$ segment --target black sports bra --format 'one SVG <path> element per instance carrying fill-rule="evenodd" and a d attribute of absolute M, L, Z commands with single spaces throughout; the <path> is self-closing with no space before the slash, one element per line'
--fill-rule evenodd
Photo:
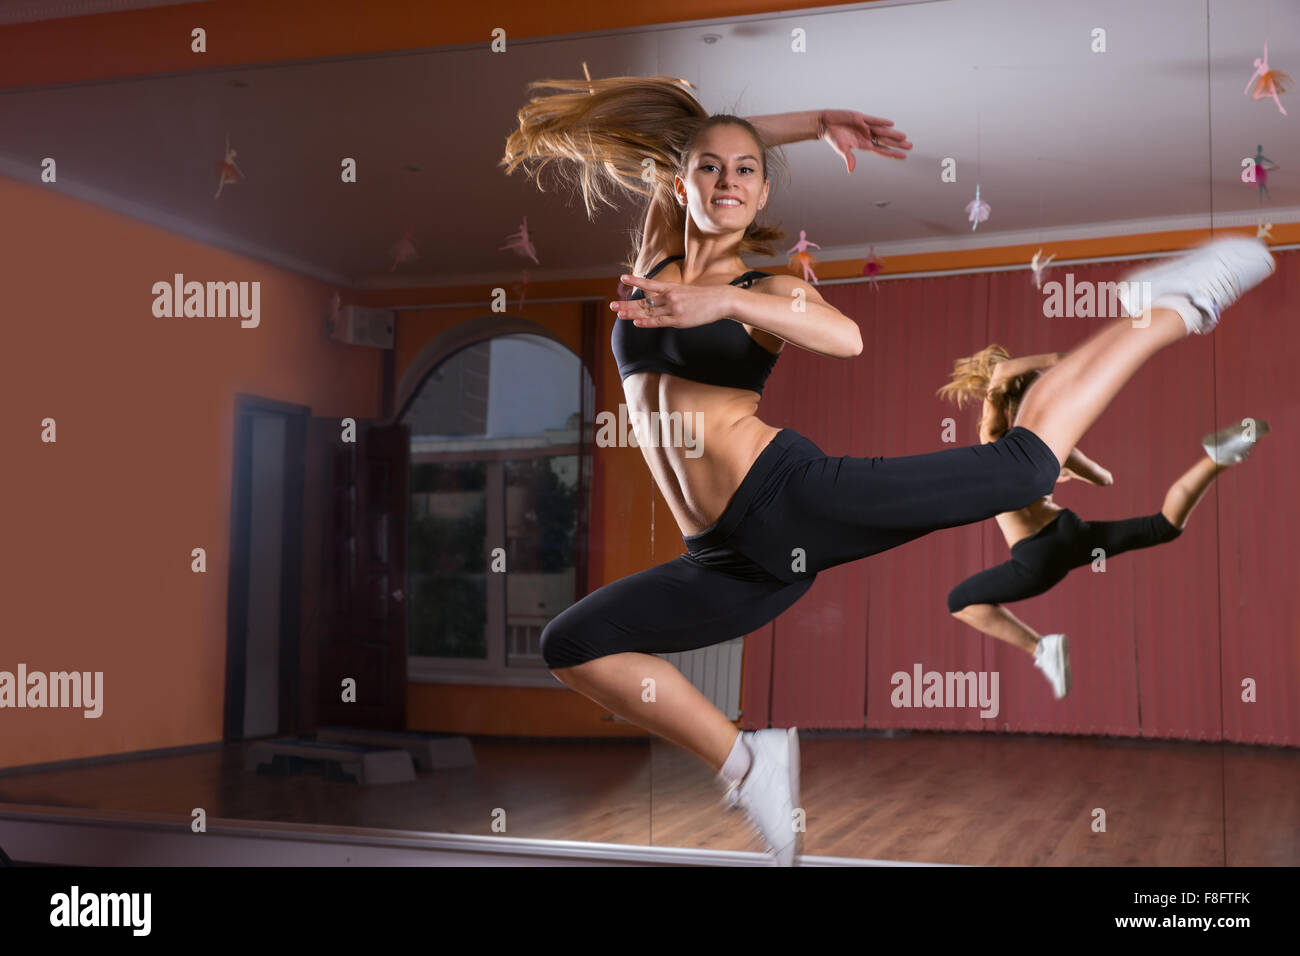
<path fill-rule="evenodd" d="M 615 318 L 611 344 L 622 381 L 635 373 L 647 371 L 664 373 L 707 384 L 748 389 L 762 394 L 764 384 L 780 356 L 760 346 L 737 320 L 726 318 L 704 325 L 683 329 L 669 327 L 639 328 L 629 319 Z M 748 288 L 755 279 L 773 274 L 751 270 L 729 283 Z M 667 263 L 685 256 L 678 255 L 668 257 L 651 269 L 645 278 L 653 278 Z M 628 301 L 646 297 L 642 289 L 637 289 L 629 296 Z"/>

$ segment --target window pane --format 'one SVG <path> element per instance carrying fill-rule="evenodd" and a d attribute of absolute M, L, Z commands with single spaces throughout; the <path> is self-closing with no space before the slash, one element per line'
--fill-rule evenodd
<path fill-rule="evenodd" d="M 485 546 L 487 505 L 485 466 L 484 462 L 412 463 L 409 545 L 410 611 L 410 653 L 414 655 L 485 659 L 487 655 L 486 625 L 487 611 Z"/>
<path fill-rule="evenodd" d="M 520 666 L 541 666 L 540 635 L 546 623 L 575 600 L 578 471 L 579 461 L 577 454 L 523 459 L 506 462 L 505 473 L 507 556 L 510 572 L 506 578 L 506 621 L 511 638 L 507 643 L 507 663 Z"/>
<path fill-rule="evenodd" d="M 411 433 L 410 581 L 412 598 L 408 647 L 412 656 L 474 658 L 499 666 L 541 668 L 540 635 L 547 622 L 575 600 L 581 545 L 579 423 L 585 374 L 576 355 L 562 345 L 537 335 L 506 335 L 462 349 L 442 362 L 428 377 L 403 417 Z M 490 570 L 492 552 L 504 548 L 505 573 Z"/>

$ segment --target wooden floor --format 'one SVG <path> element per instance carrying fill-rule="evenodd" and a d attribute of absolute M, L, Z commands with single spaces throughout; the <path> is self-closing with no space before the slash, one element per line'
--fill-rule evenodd
<path fill-rule="evenodd" d="M 808 816 L 804 850 L 809 855 L 983 865 L 1299 865 L 1300 861 L 1300 752 L 1295 749 L 1049 736 L 918 733 L 896 737 L 801 733 L 803 801 Z M 203 806 L 209 817 L 491 835 L 494 810 L 506 811 L 506 836 L 732 850 L 759 849 L 740 814 L 722 811 L 710 770 L 666 742 L 641 740 L 549 741 L 473 738 L 478 767 L 421 774 L 415 783 L 367 787 L 310 776 L 267 777 L 242 770 L 243 744 L 202 753 L 0 777 L 0 802 L 184 814 Z M 1093 808 L 1105 810 L 1106 832 L 1092 832 Z"/>

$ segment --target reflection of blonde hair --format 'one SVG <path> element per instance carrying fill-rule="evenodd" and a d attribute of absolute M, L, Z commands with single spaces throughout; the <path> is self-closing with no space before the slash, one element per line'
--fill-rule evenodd
<path fill-rule="evenodd" d="M 1020 405 L 1029 388 L 1042 374 L 1042 369 L 1034 369 L 1001 383 L 995 387 L 990 388 L 993 372 L 997 365 L 1013 357 L 1003 346 L 993 344 L 973 355 L 957 359 L 950 377 L 950 382 L 936 391 L 940 398 L 955 401 L 960 409 L 969 400 L 982 401 L 987 399 L 1000 417 L 1005 416 L 1006 420 L 1013 421 Z M 995 428 L 994 432 L 1001 432 L 1002 428 Z"/>
<path fill-rule="evenodd" d="M 763 177 L 767 180 L 769 151 L 751 122 L 729 114 L 710 115 L 689 91 L 691 84 L 685 80 L 659 75 L 650 77 L 619 76 L 593 80 L 541 80 L 530 83 L 528 89 L 553 88 L 563 92 L 534 97 L 517 113 L 518 128 L 508 136 L 501 162 L 509 176 L 519 166 L 543 188 L 540 173 L 552 164 L 560 178 L 581 189 L 589 219 L 594 218 L 596 202 L 613 207 L 612 191 L 646 198 L 634 231 L 632 252 L 625 264 L 629 273 L 637 260 L 644 237 L 640 233 L 650 203 L 659 203 L 667 220 L 679 234 L 685 231 L 686 209 L 677 202 L 673 188 L 674 174 L 685 174 L 696 141 L 705 130 L 722 125 L 742 126 L 756 141 Z M 772 243 L 787 235 L 778 228 L 751 222 L 742 237 L 739 252 L 772 255 Z M 641 179 L 646 158 L 653 160 L 653 178 L 648 182 Z"/>
<path fill-rule="evenodd" d="M 993 344 L 973 355 L 956 359 L 950 381 L 936 392 L 941 399 L 956 401 L 958 408 L 963 408 L 968 400 L 982 401 L 987 395 L 993 371 L 997 364 L 1012 357 L 1003 346 Z"/>

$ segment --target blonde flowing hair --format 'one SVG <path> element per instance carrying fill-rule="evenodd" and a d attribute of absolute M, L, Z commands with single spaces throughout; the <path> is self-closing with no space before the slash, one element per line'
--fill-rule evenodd
<path fill-rule="evenodd" d="M 1005 415 L 1012 421 L 1029 387 L 1042 375 L 1042 369 L 1030 370 L 991 389 L 992 374 L 997 365 L 1012 358 L 1007 349 L 999 344 L 991 344 L 978 353 L 955 360 L 949 383 L 938 389 L 936 394 L 943 399 L 953 401 L 962 409 L 968 401 L 982 401 L 987 399 L 999 415 Z"/>
<path fill-rule="evenodd" d="M 639 255 L 644 238 L 640 233 L 651 203 L 659 203 L 664 215 L 678 232 L 684 232 L 687 210 L 677 202 L 673 188 L 674 174 L 685 175 L 691 153 L 702 132 L 726 123 L 744 128 L 758 144 L 763 176 L 768 179 L 769 149 L 750 122 L 727 113 L 710 115 L 692 94 L 692 85 L 685 80 L 657 74 L 650 77 L 619 76 L 595 80 L 540 80 L 529 83 L 528 90 L 553 89 L 561 92 L 532 97 L 517 113 L 518 128 L 506 140 L 504 157 L 499 162 L 509 176 L 520 166 L 545 191 L 541 174 L 551 167 L 561 182 L 580 190 L 589 219 L 595 219 L 597 203 L 616 208 L 613 195 L 643 198 L 638 222 L 630 231 L 633 251 L 624 264 L 630 273 Z M 772 256 L 772 244 L 786 235 L 781 229 L 752 222 L 744 232 L 739 252 Z M 786 169 L 778 154 L 772 155 L 774 165 Z M 647 167 L 652 174 L 643 180 Z"/>

